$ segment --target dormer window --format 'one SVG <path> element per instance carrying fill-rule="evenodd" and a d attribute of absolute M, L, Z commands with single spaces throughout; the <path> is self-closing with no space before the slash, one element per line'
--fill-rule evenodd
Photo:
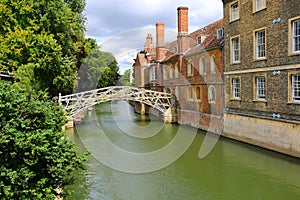
<path fill-rule="evenodd" d="M 202 44 L 204 41 L 206 37 L 206 35 L 202 35 L 198 36 L 197 40 L 197 44 Z"/>
<path fill-rule="evenodd" d="M 219 29 L 217 31 L 217 38 L 219 39 L 223 37 L 223 28 Z"/>
<path fill-rule="evenodd" d="M 202 40 L 201 36 L 198 36 L 197 41 L 198 44 L 201 44 L 202 42 L 201 38 Z"/>

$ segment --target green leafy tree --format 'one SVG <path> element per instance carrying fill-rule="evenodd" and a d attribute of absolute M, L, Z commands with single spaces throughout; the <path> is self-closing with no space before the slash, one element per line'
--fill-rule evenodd
<path fill-rule="evenodd" d="M 64 113 L 60 107 L 55 103 L 46 100 L 49 98 L 43 93 L 36 94 L 36 92 L 29 91 L 25 89 L 21 89 L 9 83 L 0 80 L 0 195 L 1 199 L 54 199 L 56 193 L 55 189 L 62 188 L 71 182 L 69 174 L 76 169 L 82 169 L 84 160 L 87 159 L 85 155 L 78 156 L 73 143 L 65 138 L 65 132 L 62 131 L 62 127 L 65 123 Z"/>
<path fill-rule="evenodd" d="M 79 77 L 77 89 L 78 92 L 85 91 L 93 89 L 107 87 L 116 85 L 120 76 L 118 72 L 119 70 L 118 64 L 114 56 L 110 53 L 100 51 L 97 47 L 91 51 L 91 52 L 82 65 L 78 73 Z"/>
<path fill-rule="evenodd" d="M 131 69 L 127 69 L 121 77 L 119 81 L 119 85 L 129 86 L 133 86 L 134 84 L 135 83 L 131 83 L 130 80 L 131 73 Z"/>
<path fill-rule="evenodd" d="M 66 93 L 71 92 L 77 75 L 77 71 L 87 54 L 85 47 L 84 33 L 85 29 L 84 25 L 85 19 L 83 12 L 85 5 L 85 1 L 81 0 L 28 0 L 24 1 L 6 0 L 0 0 L 0 69 L 12 71 L 21 84 L 28 84 L 27 80 L 30 79 L 31 86 L 38 90 L 48 90 L 53 96 L 59 92 Z M 9 62 L 9 65 L 2 65 Z M 23 82 L 24 78 L 27 81 Z"/>

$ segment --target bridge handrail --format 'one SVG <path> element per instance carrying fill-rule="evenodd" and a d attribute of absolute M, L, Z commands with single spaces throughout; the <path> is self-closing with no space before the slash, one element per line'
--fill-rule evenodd
<path fill-rule="evenodd" d="M 153 107 L 164 113 L 166 112 L 171 105 L 171 101 L 172 95 L 168 93 L 161 92 L 128 86 L 113 86 L 91 90 L 62 96 L 59 94 L 59 103 L 61 106 L 64 101 L 65 103 L 65 111 L 67 111 L 69 116 L 73 116 L 82 110 L 100 103 L 117 100 L 135 101 L 143 103 Z"/>

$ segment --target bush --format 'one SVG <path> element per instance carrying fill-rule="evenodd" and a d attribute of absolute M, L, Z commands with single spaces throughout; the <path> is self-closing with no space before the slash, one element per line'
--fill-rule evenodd
<path fill-rule="evenodd" d="M 65 139 L 66 133 L 62 131 L 62 127 L 66 122 L 62 109 L 55 103 L 51 102 L 45 93 L 36 94 L 32 91 L 18 88 L 11 84 L 0 80 L 0 197 L 7 199 L 53 199 L 57 195 L 55 189 L 62 188 L 66 185 L 71 183 L 70 172 L 83 168 L 83 163 L 87 157 L 85 154 L 78 156 L 73 142 Z"/>

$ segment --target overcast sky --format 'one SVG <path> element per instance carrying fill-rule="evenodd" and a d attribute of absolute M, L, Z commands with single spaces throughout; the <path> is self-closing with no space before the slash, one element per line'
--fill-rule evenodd
<path fill-rule="evenodd" d="M 155 42 L 155 25 L 157 22 L 161 22 L 165 23 L 165 41 L 172 41 L 176 39 L 177 32 L 177 7 L 182 6 L 187 6 L 189 9 L 189 32 L 192 32 L 198 29 L 222 18 L 223 16 L 223 6 L 221 0 L 100 0 L 87 0 L 87 2 L 85 14 L 87 18 L 87 29 L 86 36 L 96 39 L 102 50 L 112 52 L 116 57 L 118 61 L 121 74 L 133 64 L 133 58 L 135 58 L 136 52 L 143 49 L 146 37 L 148 33 L 152 33 Z"/>

